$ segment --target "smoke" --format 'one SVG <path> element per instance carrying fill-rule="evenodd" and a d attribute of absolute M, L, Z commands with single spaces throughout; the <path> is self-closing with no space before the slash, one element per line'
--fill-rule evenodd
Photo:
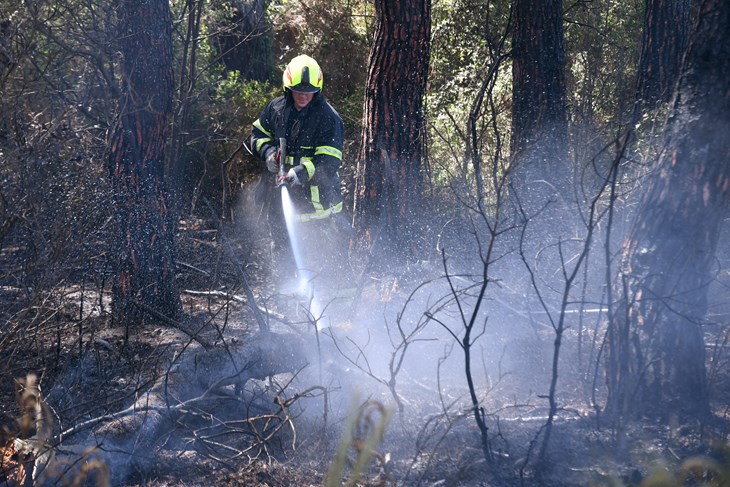
<path fill-rule="evenodd" d="M 402 455 L 413 455 L 413 441 L 428 415 L 462 417 L 472 408 L 469 380 L 489 421 L 522 415 L 543 416 L 552 370 L 555 318 L 560 310 L 560 253 L 574 256 L 580 244 L 553 246 L 541 241 L 533 281 L 519 250 L 519 232 L 501 234 L 492 256 L 485 264 L 483 248 L 490 231 L 475 220 L 452 221 L 438 240 L 442 248 L 423 252 L 426 258 L 380 275 L 365 275 L 340 249 L 346 240 L 331 220 L 308 228 L 294 227 L 291 233 L 298 279 L 252 274 L 259 306 L 265 311 L 272 333 L 261 333 L 248 325 L 255 323 L 246 307 L 211 301 L 212 322 L 195 335 L 200 341 L 180 333 L 168 343 L 189 344 L 173 356 L 161 354 L 159 362 L 143 367 L 157 372 L 152 384 L 139 379 L 134 400 L 121 417 L 100 417 L 76 451 L 101 446 L 116 479 L 151 468 L 167 450 L 181 452 L 180 457 L 205 459 L 194 451 L 228 447 L 215 453 L 220 456 L 261 455 L 255 442 L 239 431 L 248 427 L 260 434 L 261 423 L 245 423 L 247 418 L 257 417 L 280 428 L 270 433 L 299 445 L 313 442 L 322 428 L 337 428 L 353 411 L 352 398 L 375 401 L 399 413 L 400 425 L 387 435 L 383 449 L 403 449 Z M 270 240 L 261 212 L 250 197 L 237 221 L 240 227 L 227 235 L 247 239 L 240 247 L 250 252 L 244 262 L 277 264 L 271 259 Z M 579 314 L 576 307 L 569 308 L 570 358 L 560 363 L 568 371 L 587 362 L 596 322 L 583 321 L 585 336 L 583 358 L 576 354 Z M 70 371 L 69 377 L 93 377 L 93 372 L 120 363 L 119 351 L 112 345 L 86 357 L 82 371 Z M 295 418 L 297 433 L 293 439 L 286 418 Z M 542 303 L 535 291 L 535 282 L 544 290 Z M 230 298 L 233 290 L 215 290 Z M 570 391 L 576 397 L 583 391 Z"/>
<path fill-rule="evenodd" d="M 312 273 L 309 280 L 317 300 L 308 295 L 300 304 L 304 319 L 315 318 L 319 328 L 318 348 L 312 348 L 311 363 L 326 362 L 325 372 L 332 375 L 321 379 L 326 383 L 337 383 L 342 389 L 351 390 L 354 375 L 358 389 L 401 407 L 407 403 L 431 409 L 438 403 L 440 394 L 463 398 L 467 396 L 466 367 L 479 389 L 491 392 L 486 399 L 497 409 L 507 403 L 546 394 L 551 374 L 555 322 L 561 312 L 561 269 L 559 251 L 574 254 L 580 251 L 580 239 L 573 245 L 567 244 L 576 234 L 572 228 L 562 235 L 560 248 L 539 234 L 544 228 L 529 227 L 521 237 L 529 239 L 528 256 L 520 254 L 520 232 L 500 234 L 492 261 L 485 263 L 480 252 L 489 233 L 485 227 L 474 233 L 475 221 L 463 221 L 461 227 L 450 229 L 451 235 L 440 240 L 446 254 L 453 253 L 458 259 L 422 261 L 382 276 L 355 276 L 355 293 L 326 284 L 332 274 Z M 327 264 L 317 259 L 326 254 L 322 245 L 317 252 L 304 253 L 297 259 L 299 269 L 323 269 Z M 552 229 L 563 228 L 566 220 L 556 216 L 546 224 Z M 292 244 L 307 247 L 294 230 Z M 533 280 L 525 265 L 532 266 Z"/>

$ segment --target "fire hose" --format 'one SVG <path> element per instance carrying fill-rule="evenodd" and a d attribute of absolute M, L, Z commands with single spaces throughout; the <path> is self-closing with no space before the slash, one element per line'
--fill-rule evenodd
<path fill-rule="evenodd" d="M 284 168 L 286 161 L 287 153 L 286 155 L 287 147 L 286 138 L 282 137 L 279 140 L 279 169 L 276 186 L 281 187 L 282 185 L 286 185 L 286 172 Z"/>

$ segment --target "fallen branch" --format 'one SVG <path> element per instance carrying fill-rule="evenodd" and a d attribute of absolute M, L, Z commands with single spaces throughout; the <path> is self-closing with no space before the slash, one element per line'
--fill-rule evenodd
<path fill-rule="evenodd" d="M 183 332 L 202 346 L 207 349 L 211 348 L 213 345 L 203 338 L 198 335 L 208 324 L 207 322 L 197 330 L 193 331 L 187 329 L 182 323 L 172 319 L 147 305 L 138 301 L 134 301 L 134 305 L 163 322 L 167 325 L 177 329 Z"/>
<path fill-rule="evenodd" d="M 186 290 L 181 291 L 185 294 L 188 294 L 192 296 L 215 297 L 233 301 L 250 306 L 250 304 L 245 297 L 222 291 L 213 290 L 209 291 Z M 292 326 L 298 323 L 288 318 L 283 314 L 267 308 L 262 307 L 257 305 L 259 312 L 289 327 L 300 335 L 303 335 L 302 331 Z"/>

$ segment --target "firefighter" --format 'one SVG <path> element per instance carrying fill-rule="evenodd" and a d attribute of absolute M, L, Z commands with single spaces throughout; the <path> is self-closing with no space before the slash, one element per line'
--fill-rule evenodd
<path fill-rule="evenodd" d="M 343 122 L 339 115 L 322 94 L 323 74 L 318 62 L 306 55 L 300 55 L 290 61 L 283 73 L 284 94 L 269 102 L 253 125 L 251 142 L 255 153 L 261 158 L 272 175 L 266 178 L 269 196 L 268 221 L 273 245 L 274 259 L 278 269 L 296 268 L 282 210 L 281 191 L 275 187 L 285 182 L 296 211 L 295 218 L 302 239 L 303 254 L 331 261 L 342 258 L 341 247 L 329 245 L 337 233 L 332 231 L 334 219 L 342 219 L 343 201 L 340 188 L 339 170 L 342 160 L 343 136 Z M 313 266 L 318 265 L 311 258 L 304 265 Z M 285 148 L 279 147 L 281 138 L 286 141 Z M 283 176 L 277 176 L 283 163 Z M 329 252 L 337 255 L 325 255 Z"/>

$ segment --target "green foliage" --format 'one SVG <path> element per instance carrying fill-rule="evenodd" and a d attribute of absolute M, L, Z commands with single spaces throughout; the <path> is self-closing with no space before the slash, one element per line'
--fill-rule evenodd
<path fill-rule="evenodd" d="M 270 8 L 275 30 L 274 50 L 281 74 L 289 59 L 299 54 L 308 54 L 317 60 L 324 73 L 324 93 L 341 115 L 345 124 L 347 138 L 359 137 L 367 69 L 367 60 L 370 36 L 372 31 L 371 12 L 372 6 L 366 2 L 352 2 L 317 0 L 311 2 L 285 1 L 274 3 Z"/>
<path fill-rule="evenodd" d="M 565 14 L 566 84 L 573 123 L 578 125 L 587 124 L 595 127 L 601 132 L 611 134 L 619 127 L 626 123 L 633 107 L 636 81 L 635 74 L 639 56 L 642 26 L 643 1 L 637 0 L 625 1 L 602 0 L 594 2 L 576 2 Z"/>
<path fill-rule="evenodd" d="M 579 161 L 590 160 L 615 134 L 627 121 L 632 109 L 635 91 L 635 69 L 638 61 L 642 23 L 642 1 L 597 0 L 590 2 L 578 2 L 565 5 L 565 41 L 567 102 L 574 137 L 581 142 L 575 145 L 574 157 Z M 510 1 L 452 0 L 434 4 L 431 69 L 428 88 L 429 150 L 432 181 L 437 185 L 450 184 L 463 177 L 469 162 L 466 147 L 469 114 L 489 68 L 492 64 L 499 36 L 508 26 Z M 500 71 L 492 91 L 494 106 L 483 105 L 477 130 L 479 149 L 482 161 L 507 161 L 511 123 L 511 77 L 510 64 L 508 59 Z M 504 50 L 509 49 L 511 40 L 508 36 Z M 503 152 L 496 152 L 499 143 Z"/>
<path fill-rule="evenodd" d="M 509 13 L 509 2 L 502 0 L 493 1 L 485 0 L 456 0 L 448 2 L 439 2 L 433 5 L 432 19 L 431 72 L 429 78 L 429 90 L 434 99 L 442 102 L 436 106 L 458 101 L 464 93 L 478 89 L 486 74 L 491 61 L 490 48 L 495 46 L 499 37 L 506 27 Z"/>
<path fill-rule="evenodd" d="M 231 126 L 240 131 L 248 130 L 250 126 L 258 117 L 261 111 L 268 101 L 281 94 L 281 87 L 273 86 L 269 83 L 252 80 L 242 80 L 239 71 L 231 71 L 214 87 L 212 98 L 213 110 L 210 115 L 217 115 L 216 119 L 210 121 L 223 126 Z"/>
<path fill-rule="evenodd" d="M 428 146 L 432 182 L 435 187 L 459 187 L 462 194 L 474 179 L 473 168 L 468 152 L 468 120 L 483 83 L 497 56 L 500 37 L 507 28 L 510 5 L 509 1 L 465 0 L 435 3 L 432 15 L 432 52 L 427 101 L 429 140 Z M 485 100 L 478 115 L 477 127 L 479 155 L 482 159 L 493 161 L 503 156 L 498 150 L 498 143 L 504 143 L 508 136 L 510 127 L 510 84 L 511 74 L 507 65 L 503 64 L 497 74 L 491 92 L 492 105 Z M 484 166 L 485 175 L 490 167 Z"/>
<path fill-rule="evenodd" d="M 192 169 L 191 179 L 195 181 L 211 159 L 227 159 L 268 99 L 280 93 L 280 74 L 288 59 L 299 53 L 312 54 L 325 69 L 325 93 L 344 119 L 349 146 L 358 144 L 369 48 L 374 25 L 373 6 L 368 2 L 275 0 L 261 3 L 266 9 L 259 21 L 264 34 L 247 37 L 245 16 L 240 3 L 224 0 L 210 4 L 203 9 L 193 72 L 195 83 L 191 90 L 179 87 L 176 114 L 182 103 L 189 103 L 189 113 L 180 131 L 185 134 L 186 162 Z M 113 5 L 107 2 L 77 3 L 72 0 L 32 2 L 32 10 L 16 0 L 3 0 L 1 10 L 11 22 L 11 30 L 22 28 L 23 32 L 3 44 L 3 53 L 13 51 L 13 76 L 2 67 L 0 72 L 8 82 L 3 88 L 3 124 L 10 124 L 11 113 L 35 114 L 34 124 L 60 113 L 79 111 L 71 129 L 92 127 L 93 152 L 103 151 L 103 132 L 111 126 L 118 79 L 114 52 L 116 31 Z M 427 103 L 429 169 L 434 185 L 443 188 L 464 177 L 469 166 L 466 153 L 467 119 L 493 58 L 496 42 L 507 27 L 510 11 L 509 0 L 446 0 L 432 5 L 432 42 Z M 596 0 L 565 5 L 568 102 L 576 136 L 581 140 L 595 140 L 597 144 L 576 144 L 583 152 L 575 156 L 584 160 L 625 122 L 632 105 L 642 22 L 642 1 Z M 480 155 L 486 162 L 510 156 L 497 150 L 509 147 L 511 85 L 509 63 L 504 63 L 493 89 L 493 106 L 484 105 L 479 115 L 478 140 Z M 187 36 L 189 4 L 176 0 L 170 3 L 173 21 L 176 80 L 181 82 L 192 44 Z M 224 38 L 228 35 L 238 43 L 236 49 L 254 50 L 257 62 L 270 63 L 270 76 L 250 82 L 245 71 L 231 68 L 230 59 L 224 59 Z M 233 57 L 251 65 L 253 58 L 238 54 Z M 35 96 L 15 97 L 19 89 L 33 92 Z M 14 133 L 8 125 L 0 127 L 5 134 Z M 23 82 L 10 84 L 12 78 Z"/>

